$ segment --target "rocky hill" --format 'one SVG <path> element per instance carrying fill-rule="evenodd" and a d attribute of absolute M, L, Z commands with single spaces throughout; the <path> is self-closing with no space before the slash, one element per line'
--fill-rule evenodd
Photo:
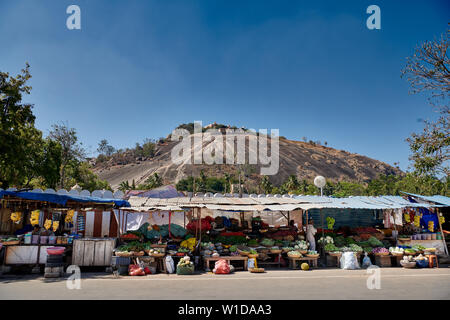
<path fill-rule="evenodd" d="M 403 174 L 400 170 L 385 163 L 368 157 L 311 143 L 289 140 L 283 138 L 279 139 L 279 173 L 268 177 L 274 185 L 280 185 L 291 175 L 295 175 L 300 179 L 312 180 L 316 175 L 322 175 L 331 181 L 350 181 L 367 182 L 381 174 Z M 108 181 L 115 190 L 122 181 L 130 181 L 135 180 L 136 185 L 142 183 L 156 172 L 162 177 L 165 184 L 175 183 L 182 179 L 191 175 L 197 176 L 202 169 L 209 176 L 221 177 L 225 173 L 236 174 L 238 166 L 234 165 L 218 164 L 209 165 L 205 164 L 197 165 L 190 164 L 190 155 L 183 155 L 182 164 L 176 164 L 171 160 L 172 149 L 179 143 L 167 141 L 156 145 L 154 156 L 150 158 L 134 157 L 132 152 L 126 152 L 118 156 L 114 156 L 107 161 L 95 164 L 94 171 L 100 178 Z M 249 182 L 259 183 L 261 176 L 259 176 L 261 165 L 245 165 Z M 193 149 L 204 148 L 218 142 L 194 141 L 195 135 L 191 135 Z M 248 143 L 248 134 L 242 133 L 246 137 L 247 141 L 245 148 L 247 156 L 250 148 Z M 224 143 L 224 150 L 231 146 Z"/>

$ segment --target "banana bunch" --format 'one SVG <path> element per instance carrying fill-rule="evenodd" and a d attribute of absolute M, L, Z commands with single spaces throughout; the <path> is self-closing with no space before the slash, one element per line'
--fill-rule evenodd
<path fill-rule="evenodd" d="M 420 223 L 421 215 L 415 215 L 414 219 L 414 223 L 415 227 L 420 227 Z"/>
<path fill-rule="evenodd" d="M 20 212 L 13 212 L 10 217 L 13 222 L 17 224 L 19 224 L 22 218 L 22 213 Z"/>
<path fill-rule="evenodd" d="M 332 217 L 328 216 L 326 219 L 327 221 L 327 225 L 329 230 L 332 230 L 335 223 L 335 219 Z"/>
<path fill-rule="evenodd" d="M 410 223 L 411 222 L 410 219 L 410 214 L 409 213 L 405 213 L 404 216 L 404 220 L 405 218 L 406 223 Z"/>
<path fill-rule="evenodd" d="M 37 225 L 39 224 L 39 220 L 40 212 L 39 210 L 36 210 L 31 212 L 30 221 L 31 225 Z"/>
<path fill-rule="evenodd" d="M 44 224 L 44 228 L 47 230 L 49 230 L 51 228 L 52 224 L 52 220 L 46 219 Z"/>
<path fill-rule="evenodd" d="M 59 221 L 53 221 L 53 223 L 52 227 L 54 232 L 56 232 L 59 226 Z"/>
<path fill-rule="evenodd" d="M 68 209 L 67 214 L 65 218 L 65 222 L 68 223 L 73 223 L 73 219 L 75 211 L 73 210 L 69 210 Z"/>
<path fill-rule="evenodd" d="M 434 232 L 434 223 L 433 221 L 429 221 L 428 224 L 428 229 L 430 232 Z"/>
<path fill-rule="evenodd" d="M 195 246 L 196 246 L 197 242 L 198 241 L 194 238 L 190 238 L 187 240 L 185 240 L 181 242 L 180 246 L 189 249 L 191 251 L 193 251 Z"/>
<path fill-rule="evenodd" d="M 442 216 L 440 216 L 439 219 L 441 225 L 445 223 L 445 218 Z"/>

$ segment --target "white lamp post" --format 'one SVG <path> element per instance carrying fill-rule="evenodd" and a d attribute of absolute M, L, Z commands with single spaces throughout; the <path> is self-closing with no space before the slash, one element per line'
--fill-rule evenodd
<path fill-rule="evenodd" d="M 322 176 L 318 176 L 314 179 L 314 183 L 316 187 L 320 188 L 321 192 L 321 196 L 323 196 L 323 188 L 326 184 L 326 179 Z"/>

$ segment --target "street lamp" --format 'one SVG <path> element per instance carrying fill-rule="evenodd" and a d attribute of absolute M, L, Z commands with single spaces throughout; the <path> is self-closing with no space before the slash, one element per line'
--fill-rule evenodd
<path fill-rule="evenodd" d="M 314 179 L 314 183 L 316 187 L 320 188 L 321 192 L 321 196 L 323 196 L 323 188 L 326 184 L 326 179 L 322 176 L 318 176 Z"/>

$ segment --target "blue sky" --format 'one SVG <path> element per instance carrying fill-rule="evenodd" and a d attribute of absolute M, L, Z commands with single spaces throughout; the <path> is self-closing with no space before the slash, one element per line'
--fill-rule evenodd
<path fill-rule="evenodd" d="M 390 163 L 399 162 L 402 169 L 407 170 L 409 151 L 405 138 L 422 127 L 418 120 L 432 118 L 433 114 L 424 95 L 410 95 L 408 82 L 400 77 L 402 67 L 418 43 L 438 37 L 447 27 L 450 6 L 447 1 L 278 1 L 236 0 L 220 1 L 204 0 L 130 1 L 0 0 L 0 70 L 17 74 L 27 60 L 31 66 L 33 92 L 25 101 L 34 103 L 38 128 L 48 134 L 51 124 L 63 121 L 76 128 L 84 145 L 94 153 L 99 140 L 106 138 L 116 148 L 130 147 L 144 139 L 166 136 L 178 124 L 200 120 L 207 124 L 214 121 L 251 128 L 278 128 L 282 136 L 299 140 L 305 136 L 309 139 L 327 141 L 329 146 L 369 156 Z M 66 9 L 72 3 L 81 7 L 82 31 L 66 29 Z M 376 3 L 381 9 L 381 30 L 367 30 L 366 25 L 366 7 Z"/>

